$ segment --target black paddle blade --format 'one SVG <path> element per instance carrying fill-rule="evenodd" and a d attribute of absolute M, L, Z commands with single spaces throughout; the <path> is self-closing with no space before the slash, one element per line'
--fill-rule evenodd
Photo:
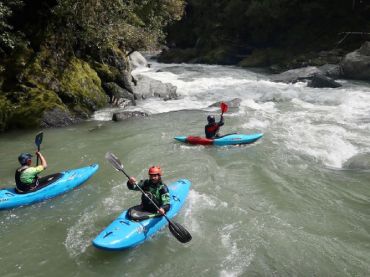
<path fill-rule="evenodd" d="M 42 142 L 43 138 L 43 132 L 39 132 L 36 136 L 35 139 L 35 143 L 38 148 L 39 148 Z"/>
<path fill-rule="evenodd" d="M 107 152 L 105 155 L 106 160 L 110 162 L 117 171 L 121 171 L 123 170 L 123 166 L 121 162 L 120 161 L 117 156 L 116 156 L 112 153 L 111 152 Z"/>
<path fill-rule="evenodd" d="M 182 243 L 186 243 L 190 241 L 192 238 L 191 234 L 181 225 L 178 223 L 171 221 L 169 221 L 169 229 L 172 234 L 176 237 L 176 239 Z"/>

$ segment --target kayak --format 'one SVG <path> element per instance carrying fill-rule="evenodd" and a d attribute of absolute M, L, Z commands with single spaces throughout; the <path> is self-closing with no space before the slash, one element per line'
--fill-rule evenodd
<path fill-rule="evenodd" d="M 231 134 L 223 136 L 218 138 L 212 139 L 208 139 L 204 137 L 190 136 L 179 136 L 175 137 L 175 139 L 181 142 L 197 145 L 214 145 L 218 146 L 233 145 L 247 144 L 252 143 L 263 137 L 263 133 L 257 133 L 253 134 Z"/>
<path fill-rule="evenodd" d="M 129 218 L 128 214 L 128 210 L 125 210 L 106 228 L 92 241 L 93 245 L 98 248 L 101 249 L 113 251 L 121 250 L 134 247 L 146 241 L 169 223 L 163 216 L 155 217 L 139 221 L 135 221 Z M 166 214 L 169 219 L 173 218 L 179 211 L 183 205 L 186 199 L 190 189 L 191 183 L 189 180 L 181 179 L 168 186 L 171 199 L 171 208 Z"/>
<path fill-rule="evenodd" d="M 77 187 L 86 181 L 98 170 L 99 166 L 98 164 L 93 164 L 84 168 L 73 169 L 40 178 L 39 183 L 38 189 L 34 191 L 26 193 L 18 193 L 13 186 L 13 188 L 0 189 L 0 209 L 9 209 L 21 206 L 29 205 L 38 202 L 51 198 L 52 198 L 71 190 Z"/>

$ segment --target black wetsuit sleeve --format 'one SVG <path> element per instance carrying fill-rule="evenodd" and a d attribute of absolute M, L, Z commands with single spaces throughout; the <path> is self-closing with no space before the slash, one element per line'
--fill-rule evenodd
<path fill-rule="evenodd" d="M 208 125 L 206 125 L 205 128 L 205 136 L 206 138 L 210 138 L 211 136 L 211 135 L 208 131 L 208 127 L 207 129 Z"/>
<path fill-rule="evenodd" d="M 127 182 L 127 186 L 129 190 L 133 190 L 137 191 L 140 189 L 136 186 L 140 186 L 140 188 L 142 188 L 144 184 L 145 181 L 141 180 L 137 185 L 133 184 L 131 184 L 128 180 Z"/>
<path fill-rule="evenodd" d="M 223 126 L 224 124 L 224 119 L 222 115 L 221 114 L 220 121 L 218 122 L 218 126 Z"/>

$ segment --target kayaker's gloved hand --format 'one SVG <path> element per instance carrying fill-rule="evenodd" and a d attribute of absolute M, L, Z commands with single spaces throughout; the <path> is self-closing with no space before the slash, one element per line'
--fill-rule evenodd
<path fill-rule="evenodd" d="M 166 213 L 164 209 L 162 208 L 161 207 L 158 211 L 159 214 L 164 215 Z"/>
<path fill-rule="evenodd" d="M 130 185 L 134 188 L 136 185 L 136 181 L 135 177 L 130 177 L 128 181 Z"/>

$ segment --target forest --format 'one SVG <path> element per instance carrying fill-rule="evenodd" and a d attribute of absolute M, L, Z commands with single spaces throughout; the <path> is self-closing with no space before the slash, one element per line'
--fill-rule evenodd
<path fill-rule="evenodd" d="M 266 66 L 276 63 L 289 68 L 302 65 L 298 62 L 294 65 L 294 60 L 307 60 L 314 57 L 319 51 L 329 51 L 334 49 L 345 50 L 358 48 L 362 42 L 369 38 L 370 26 L 370 1 L 350 0 L 331 1 L 327 0 L 231 0 L 189 0 L 182 20 L 177 22 L 169 27 L 167 40 L 170 50 L 163 54 L 161 61 L 191 62 L 229 64 L 238 64 L 242 66 Z M 346 32 L 356 32 L 357 34 L 346 36 Z M 346 40 L 341 41 L 345 36 Z"/>

